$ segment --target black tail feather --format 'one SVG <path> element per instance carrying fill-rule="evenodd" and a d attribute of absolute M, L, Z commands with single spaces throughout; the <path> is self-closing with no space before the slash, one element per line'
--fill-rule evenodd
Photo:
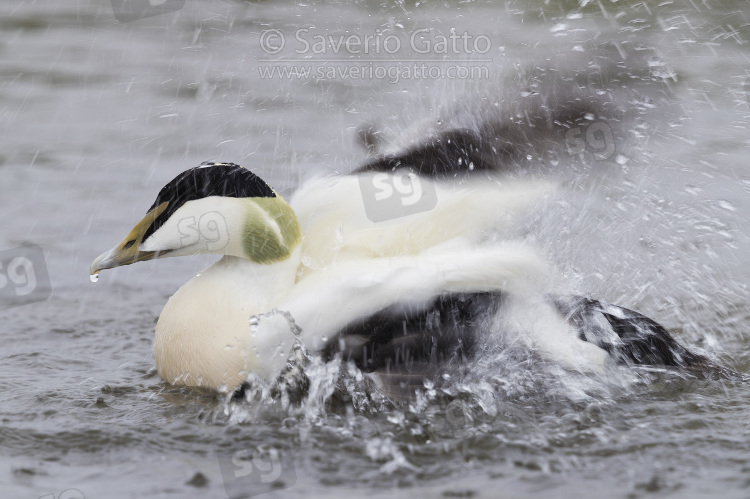
<path fill-rule="evenodd" d="M 608 352 L 618 364 L 678 368 L 701 378 L 714 378 L 736 380 L 745 380 L 742 375 L 732 370 L 719 365 L 702 355 L 696 354 L 683 346 L 660 324 L 637 312 L 591 299 L 578 296 L 552 297 L 556 306 L 577 328 L 580 338 L 596 345 Z"/>

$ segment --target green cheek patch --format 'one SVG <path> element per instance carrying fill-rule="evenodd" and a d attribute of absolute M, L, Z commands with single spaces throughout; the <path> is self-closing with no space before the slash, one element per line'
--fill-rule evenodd
<path fill-rule="evenodd" d="M 301 231 L 295 214 L 289 205 L 280 197 L 264 197 L 262 198 L 250 198 L 243 231 L 243 250 L 247 258 L 253 261 L 264 264 L 277 262 L 288 258 L 292 250 L 301 240 Z M 269 218 L 277 224 L 278 228 L 269 225 Z"/>

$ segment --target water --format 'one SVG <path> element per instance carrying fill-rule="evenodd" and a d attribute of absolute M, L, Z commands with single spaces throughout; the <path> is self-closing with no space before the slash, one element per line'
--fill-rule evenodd
<path fill-rule="evenodd" d="M 747 82 L 750 8 L 742 1 L 660 2 L 603 2 L 407 3 L 308 4 L 187 1 L 182 10 L 128 23 L 115 21 L 110 3 L 79 0 L 65 3 L 14 0 L 0 5 L 0 190 L 0 250 L 36 244 L 44 250 L 52 295 L 39 292 L 0 312 L 3 327 L 0 492 L 5 497 L 223 497 L 226 473 L 247 472 L 227 489 L 269 493 L 268 497 L 373 495 L 447 497 L 613 496 L 748 497 L 750 390 L 744 384 L 697 380 L 656 372 L 619 372 L 603 379 L 565 373 L 510 345 L 497 349 L 448 384 L 448 393 L 428 385 L 421 400 L 399 405 L 380 397 L 365 377 L 344 365 L 324 364 L 298 350 L 299 370 L 290 373 L 284 388 L 258 385 L 257 404 L 241 404 L 210 394 L 166 386 L 153 371 L 153 325 L 168 296 L 212 258 L 163 260 L 107 271 L 95 286 L 87 278 L 90 261 L 116 244 L 143 215 L 161 186 L 181 171 L 207 160 L 234 161 L 254 169 L 285 197 L 311 172 L 347 172 L 367 157 L 355 139 L 366 122 L 392 137 L 419 119 L 446 119 L 437 109 L 456 101 L 472 112 L 471 98 L 535 68 L 567 67 L 593 85 L 620 87 L 624 112 L 634 109 L 632 126 L 613 126 L 614 153 L 607 150 L 606 136 L 594 133 L 574 156 L 530 158 L 563 171 L 564 192 L 526 220 L 524 236 L 543 250 L 559 269 L 551 285 L 558 290 L 589 293 L 657 318 L 685 343 L 742 372 L 748 372 L 748 193 L 750 189 Z M 342 55 L 311 53 L 315 35 L 396 35 L 405 46 L 416 29 L 437 53 L 438 34 L 465 33 L 490 40 L 490 52 L 421 54 L 408 50 L 370 54 L 364 70 L 399 59 L 447 59 L 454 66 L 488 68 L 468 80 L 357 77 L 340 73 L 352 63 L 322 63 Z M 280 56 L 304 62 L 281 63 L 339 70 L 319 81 L 307 78 L 262 79 L 257 66 L 279 66 L 271 53 L 279 47 L 267 29 L 287 39 Z M 625 56 L 629 62 L 614 82 L 601 82 L 602 67 Z M 307 396 L 295 400 L 300 374 L 308 380 Z M 294 36 L 302 28 L 311 52 L 294 54 L 305 45 Z"/>

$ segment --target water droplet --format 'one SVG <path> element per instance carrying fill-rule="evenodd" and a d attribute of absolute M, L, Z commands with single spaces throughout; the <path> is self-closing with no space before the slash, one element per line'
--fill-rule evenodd
<path fill-rule="evenodd" d="M 567 30 L 567 25 L 564 23 L 558 23 L 548 30 L 552 33 L 555 33 Z"/>
<path fill-rule="evenodd" d="M 96 282 L 98 281 L 99 277 L 99 273 L 95 273 L 90 275 L 90 281 L 95 283 Z"/>

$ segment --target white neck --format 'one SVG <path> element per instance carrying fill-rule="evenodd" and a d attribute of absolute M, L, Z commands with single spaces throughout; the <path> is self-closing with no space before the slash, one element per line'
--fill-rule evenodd
<path fill-rule="evenodd" d="M 226 256 L 181 287 L 165 306 L 156 327 L 154 346 L 156 365 L 161 377 L 169 383 L 196 386 L 205 386 L 221 391 L 238 387 L 250 372 L 270 375 L 282 365 L 293 344 L 293 335 L 285 330 L 254 333 L 264 337 L 252 337 L 249 321 L 251 316 L 270 311 L 293 286 L 300 260 L 300 251 L 298 247 L 289 258 L 273 264 L 260 264 L 238 257 Z M 269 345 L 278 347 L 271 356 L 257 354 L 268 351 Z"/>

